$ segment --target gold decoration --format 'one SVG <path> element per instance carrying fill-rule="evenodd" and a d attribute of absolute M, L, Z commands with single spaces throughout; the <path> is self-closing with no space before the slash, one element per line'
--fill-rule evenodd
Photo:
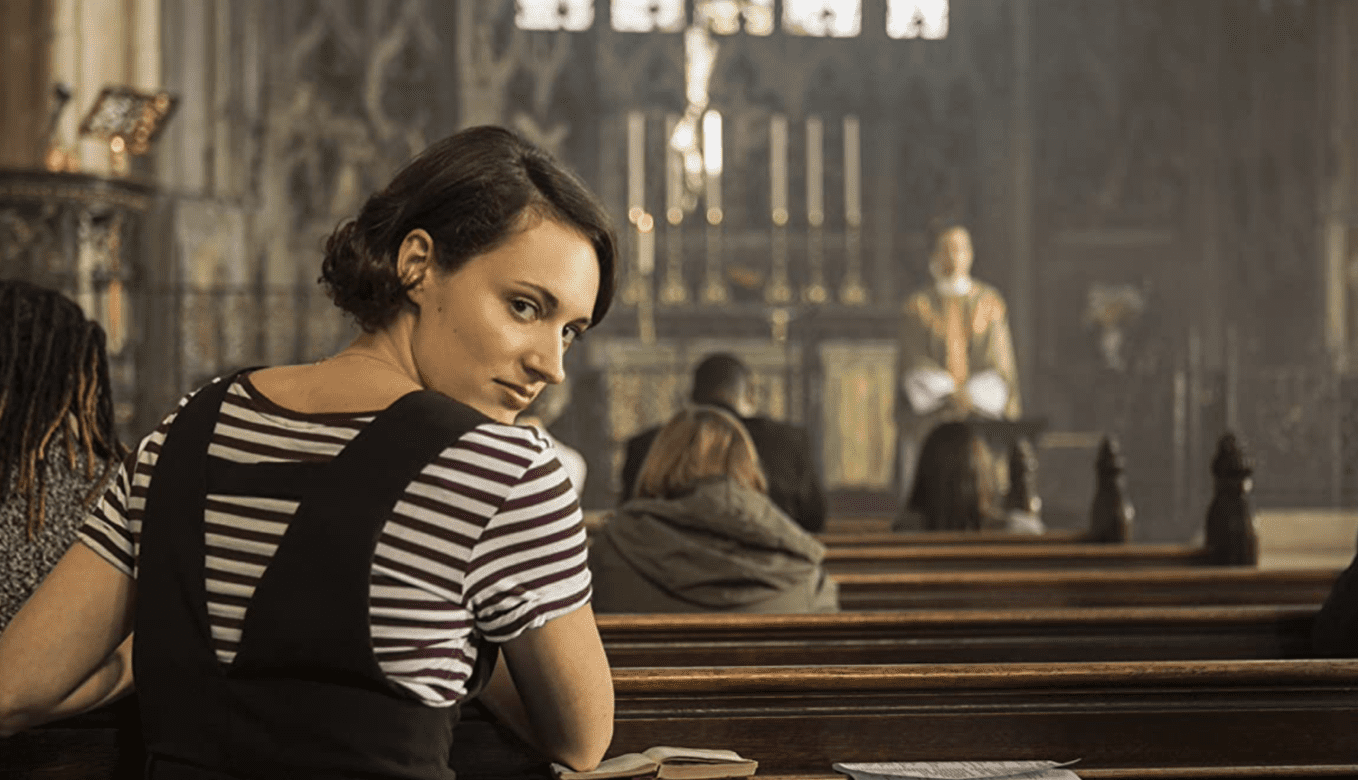
<path fill-rule="evenodd" d="M 139 92 L 128 87 L 104 87 L 96 99 L 95 104 L 80 125 L 80 134 L 107 141 L 113 154 L 142 155 L 149 151 L 151 143 L 162 129 L 177 103 L 177 99 L 166 92 L 154 93 Z"/>

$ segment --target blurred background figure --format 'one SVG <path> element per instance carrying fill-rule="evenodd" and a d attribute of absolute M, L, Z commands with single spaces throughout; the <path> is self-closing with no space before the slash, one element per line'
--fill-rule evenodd
<path fill-rule="evenodd" d="M 906 301 L 899 333 L 899 382 L 897 410 L 899 434 L 898 457 L 901 490 L 910 490 L 921 454 L 921 441 L 937 423 L 973 417 L 1016 419 L 1020 413 L 1017 369 L 1005 301 L 995 288 L 971 278 L 973 248 L 969 231 L 958 224 L 938 231 L 928 266 L 935 284 L 912 294 Z"/>
<path fill-rule="evenodd" d="M 982 439 L 972 427 L 963 422 L 946 422 L 934 428 L 923 443 L 907 500 L 901 507 L 893 524 L 895 530 L 956 531 L 994 530 L 1017 533 L 1042 533 L 1046 530 L 1040 519 L 1032 512 L 1021 510 L 1004 510 L 991 456 Z"/>
<path fill-rule="evenodd" d="M 104 333 L 99 324 L 87 319 L 78 305 L 57 292 L 22 281 L 4 280 L 0 282 L 0 548 L 4 563 L 0 584 L 0 630 L 4 627 L 72 543 L 87 510 L 99 496 L 127 450 L 114 435 L 113 410 Z"/>
<path fill-rule="evenodd" d="M 594 605 L 597 612 L 837 612 L 837 587 L 820 566 L 826 549 L 770 501 L 754 444 L 738 419 L 727 411 L 713 406 L 698 406 L 680 412 L 659 430 L 641 469 L 634 498 L 624 503 L 598 534 L 590 550 L 590 564 L 594 577 Z"/>
<path fill-rule="evenodd" d="M 586 460 L 580 452 L 556 439 L 547 428 L 558 419 L 569 404 L 571 399 L 570 380 L 567 379 L 559 384 L 545 386 L 530 404 L 517 418 L 517 424 L 531 426 L 544 435 L 556 450 L 558 459 L 567 473 L 578 496 L 583 494 L 587 470 Z"/>
<path fill-rule="evenodd" d="M 1312 650 L 1317 657 L 1338 658 L 1358 658 L 1358 553 L 1339 576 L 1317 615 L 1312 628 Z"/>
<path fill-rule="evenodd" d="M 736 416 L 744 426 L 756 450 L 767 484 L 767 493 L 771 501 L 803 528 L 812 532 L 822 531 L 825 522 L 826 506 L 821 477 L 815 465 L 809 438 L 801 427 L 758 415 L 750 369 L 743 361 L 729 353 L 715 353 L 704 358 L 695 370 L 691 395 L 693 403 L 718 407 Z M 633 497 L 643 463 L 659 429 L 654 427 L 630 438 L 626 444 L 626 458 L 622 472 L 623 502 Z"/>

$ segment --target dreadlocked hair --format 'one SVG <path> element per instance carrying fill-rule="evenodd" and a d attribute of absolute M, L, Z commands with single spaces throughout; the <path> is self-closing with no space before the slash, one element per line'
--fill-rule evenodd
<path fill-rule="evenodd" d="M 30 542 L 41 528 L 45 516 L 46 468 L 50 457 L 64 457 L 72 472 L 83 459 L 85 479 L 94 479 L 96 463 L 103 463 L 102 471 L 81 503 L 86 509 L 102 491 L 116 464 L 129 452 L 114 433 L 112 398 L 104 331 L 97 322 L 87 320 L 77 304 L 57 292 L 18 280 L 0 280 L 0 504 L 11 499 L 11 490 L 26 499 L 26 532 Z"/>

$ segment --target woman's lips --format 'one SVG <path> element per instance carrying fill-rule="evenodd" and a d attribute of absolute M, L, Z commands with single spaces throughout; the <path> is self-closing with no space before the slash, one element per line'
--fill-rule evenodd
<path fill-rule="evenodd" d="M 520 409 L 527 407 L 534 398 L 534 394 L 530 393 L 528 389 L 513 383 L 501 380 L 495 380 L 495 382 L 503 387 L 507 390 L 506 396 L 511 399 L 516 406 Z"/>

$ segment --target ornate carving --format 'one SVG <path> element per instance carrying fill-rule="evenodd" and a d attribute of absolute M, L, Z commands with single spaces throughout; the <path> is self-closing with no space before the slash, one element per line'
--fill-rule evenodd
<path fill-rule="evenodd" d="M 1127 495 L 1124 473 L 1124 462 L 1115 437 L 1109 435 L 1104 438 L 1100 446 L 1095 465 L 1096 479 L 1096 492 L 1091 509 L 1090 540 L 1095 542 L 1112 543 L 1130 542 L 1135 511 Z"/>
<path fill-rule="evenodd" d="M 1249 499 L 1252 483 L 1253 468 L 1233 433 L 1226 433 L 1220 439 L 1211 466 L 1215 486 L 1213 498 L 1207 512 L 1205 534 L 1205 544 L 1209 559 L 1215 565 L 1253 566 L 1258 563 L 1259 545 L 1257 529 Z"/>
<path fill-rule="evenodd" d="M 894 416 L 896 378 L 894 373 L 896 346 L 894 342 L 836 341 L 821 342 L 819 350 L 823 367 L 823 458 L 826 486 L 887 490 L 891 484 L 897 432 Z"/>
<path fill-rule="evenodd" d="M 1009 487 L 1004 504 L 1005 509 L 1016 510 L 1036 515 L 1041 511 L 1042 502 L 1037 492 L 1037 478 L 1038 460 L 1032 443 L 1023 437 L 1014 442 L 1009 451 L 1008 462 Z"/>

